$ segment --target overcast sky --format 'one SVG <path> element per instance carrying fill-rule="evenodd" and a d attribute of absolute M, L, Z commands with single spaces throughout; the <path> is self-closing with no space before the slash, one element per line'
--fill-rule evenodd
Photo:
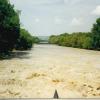
<path fill-rule="evenodd" d="M 70 33 L 75 32 L 86 32 L 90 31 L 93 23 L 95 23 L 96 18 L 100 17 L 100 0 L 10 0 L 12 4 L 14 4 L 16 9 L 21 10 L 20 21 L 21 19 L 21 26 L 25 28 L 34 35 L 39 35 L 43 36 L 45 35 L 47 36 L 53 34 L 60 34 L 66 32 Z"/>

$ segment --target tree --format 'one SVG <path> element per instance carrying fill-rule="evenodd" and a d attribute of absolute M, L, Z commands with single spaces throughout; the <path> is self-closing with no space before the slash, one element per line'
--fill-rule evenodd
<path fill-rule="evenodd" d="M 33 37 L 33 35 L 32 37 L 28 31 L 24 29 L 20 29 L 20 36 L 16 44 L 16 47 L 14 47 L 18 50 L 26 50 L 31 49 L 34 42 Z"/>
<path fill-rule="evenodd" d="M 10 4 L 8 0 L 0 0 L 0 53 L 11 51 L 13 49 L 16 42 L 19 36 L 20 28 L 19 16 L 17 12 L 17 11 L 14 10 L 14 6 Z"/>
<path fill-rule="evenodd" d="M 33 36 L 33 42 L 37 44 L 38 43 L 40 43 L 40 39 L 37 37 Z"/>
<path fill-rule="evenodd" d="M 97 19 L 95 24 L 93 24 L 92 33 L 93 43 L 93 47 L 94 49 L 98 49 L 99 51 L 100 47 L 100 18 Z"/>
<path fill-rule="evenodd" d="M 53 44 L 57 44 L 59 39 L 59 36 L 53 35 L 52 34 L 49 38 L 49 43 Z"/>
<path fill-rule="evenodd" d="M 92 49 L 92 42 L 91 33 L 89 32 L 87 33 L 83 32 L 85 33 L 81 32 L 76 32 L 78 33 L 67 34 L 69 33 L 64 33 L 57 36 L 52 35 L 49 39 L 49 42 L 55 44 L 57 44 L 61 46 L 73 47 L 78 48 L 91 49 Z"/>
<path fill-rule="evenodd" d="M 100 18 L 97 19 L 95 24 L 93 24 L 93 28 L 92 28 L 91 32 L 78 32 L 70 34 L 66 33 L 61 34 L 57 36 L 52 35 L 51 37 L 50 35 L 49 42 L 50 43 L 52 43 L 57 44 L 61 46 L 73 47 L 78 48 L 89 49 L 100 50 Z"/>

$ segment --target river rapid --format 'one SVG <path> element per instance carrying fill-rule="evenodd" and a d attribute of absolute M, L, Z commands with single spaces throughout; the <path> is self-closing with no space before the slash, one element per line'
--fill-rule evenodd
<path fill-rule="evenodd" d="M 80 49 L 75 48 L 63 47 L 54 45 L 44 44 L 39 44 L 41 45 L 36 45 L 31 49 L 33 50 L 25 51 L 14 51 L 11 58 L 3 60 L 0 60 L 0 98 L 53 98 L 53 97 L 55 90 L 57 90 L 60 98 L 100 98 L 100 51 L 96 51 Z"/>

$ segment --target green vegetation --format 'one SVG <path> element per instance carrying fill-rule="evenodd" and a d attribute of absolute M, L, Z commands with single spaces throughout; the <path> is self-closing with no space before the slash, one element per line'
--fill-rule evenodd
<path fill-rule="evenodd" d="M 92 33 L 84 33 L 80 32 L 78 33 L 74 33 L 70 34 L 66 33 L 56 36 L 51 36 L 49 39 L 49 43 L 57 44 L 61 46 L 73 47 L 78 48 L 91 49 L 92 49 L 92 42 L 91 35 L 90 34 Z"/>
<path fill-rule="evenodd" d="M 31 36 L 29 32 L 26 30 L 21 28 L 20 26 L 19 11 L 16 11 L 13 4 L 12 6 L 8 0 L 0 0 L 0 56 L 9 55 L 9 51 L 10 53 L 13 49 L 20 50 L 26 50 L 31 49 L 34 43 L 39 43 L 40 41 L 41 40 L 42 42 L 46 42 L 48 41 L 48 37 L 40 37 L 41 39 L 40 39 L 37 37 Z M 49 43 L 61 45 L 60 46 L 74 47 L 77 48 L 92 49 L 96 50 L 100 50 L 100 19 L 99 17 L 96 21 L 96 23 L 94 24 L 92 29 L 91 32 L 85 33 L 87 32 L 79 32 L 70 34 L 66 33 L 59 35 L 54 35 L 50 36 L 49 41 Z"/>
<path fill-rule="evenodd" d="M 33 42 L 37 44 L 40 43 L 40 39 L 37 37 L 33 36 Z"/>
<path fill-rule="evenodd" d="M 95 24 L 94 24 L 91 32 L 86 32 L 88 33 L 84 32 L 78 32 L 70 34 L 66 33 L 59 35 L 53 35 L 49 37 L 49 43 L 53 44 L 57 44 L 61 46 L 73 47 L 78 48 L 89 49 L 100 50 L 100 18 L 98 18 Z"/>
<path fill-rule="evenodd" d="M 15 46 L 15 49 L 18 50 L 27 50 L 31 49 L 34 43 L 39 43 L 40 41 L 38 37 L 33 36 L 26 30 L 21 28 L 20 31 L 20 35 Z"/>
<path fill-rule="evenodd" d="M 19 16 L 18 12 L 14 10 L 14 6 L 9 3 L 8 0 L 0 0 L 0 53 L 5 53 L 5 54 L 9 52 L 7 51 L 11 51 L 14 47 L 15 44 L 19 36 L 20 30 L 20 25 Z"/>
<path fill-rule="evenodd" d="M 33 38 L 28 31 L 24 29 L 20 29 L 20 36 L 16 44 L 15 48 L 18 50 L 27 50 L 31 48 L 32 48 L 33 42 L 34 44 L 34 39 Z"/>
<path fill-rule="evenodd" d="M 29 32 L 27 30 L 23 29 L 22 30 L 20 26 L 19 11 L 17 11 L 14 9 L 14 5 L 11 5 L 9 1 L 10 0 L 0 0 L 0 58 L 7 56 L 8 56 L 13 49 L 22 50 L 26 50 L 32 48 L 33 43 L 39 43 L 39 39 L 36 37 L 31 36 Z"/>
<path fill-rule="evenodd" d="M 95 24 L 93 24 L 92 32 L 93 44 L 93 48 L 99 50 L 100 50 L 100 18 L 97 19 Z"/>
<path fill-rule="evenodd" d="M 61 36 L 57 35 L 59 36 L 55 35 L 53 35 L 49 37 L 49 43 L 54 44 L 59 44 L 59 39 L 60 41 L 59 37 Z"/>

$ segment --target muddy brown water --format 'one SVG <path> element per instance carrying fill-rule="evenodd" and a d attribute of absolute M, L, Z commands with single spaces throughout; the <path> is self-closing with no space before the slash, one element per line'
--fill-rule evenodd
<path fill-rule="evenodd" d="M 2 60 L 0 62 L 0 98 L 53 98 L 55 90 L 57 90 L 60 98 L 100 98 L 100 51 L 96 51 L 80 49 L 74 48 L 64 47 L 53 45 L 46 44 L 43 44 L 39 45 L 34 45 L 34 49 L 27 51 L 14 51 L 11 58 L 10 59 Z"/>

